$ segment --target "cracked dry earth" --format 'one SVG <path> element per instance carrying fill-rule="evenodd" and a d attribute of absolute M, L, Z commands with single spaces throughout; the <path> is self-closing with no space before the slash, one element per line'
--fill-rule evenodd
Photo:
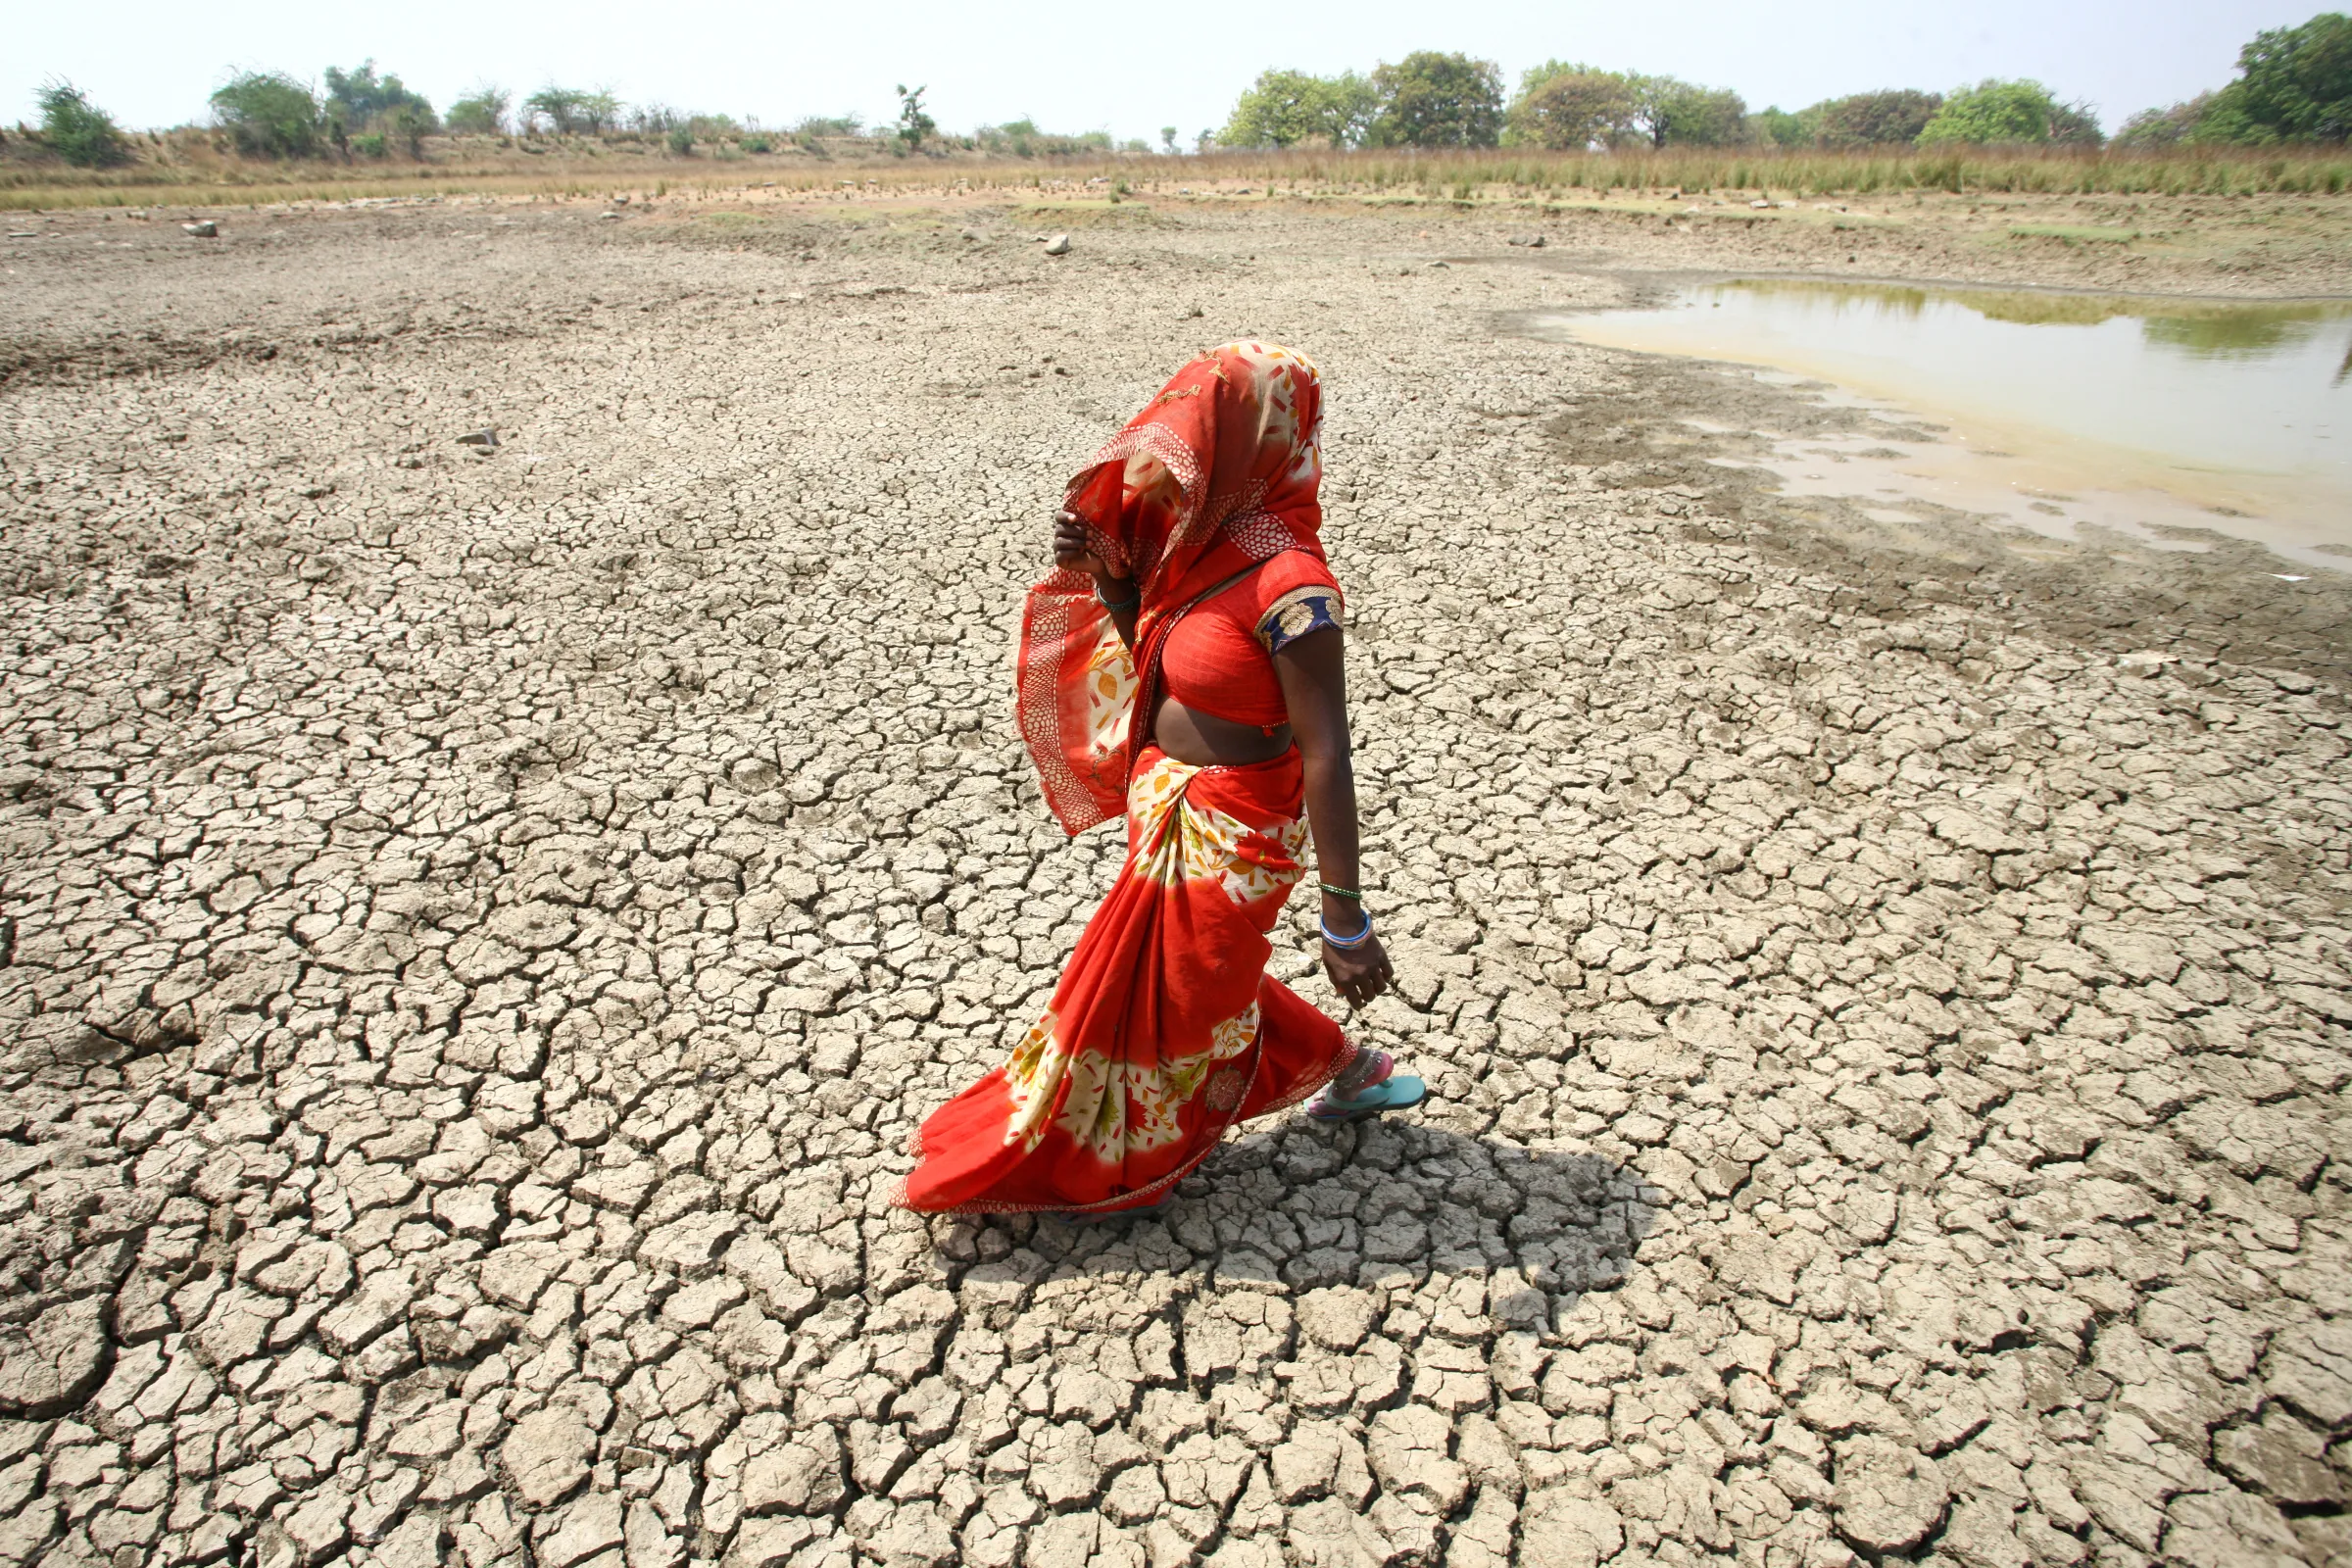
<path fill-rule="evenodd" d="M 210 251 L 160 235 L 18 275 L 4 323 L 45 366 L 6 389 L 0 711 L 0 1563 L 514 1565 L 1513 1564 L 2344 1564 L 2352 1401 L 2345 703 L 2299 673 L 2055 647 L 1967 602 L 1874 618 L 1670 491 L 1612 489 L 1555 449 L 1545 421 L 1627 361 L 1492 333 L 1494 314 L 1609 297 L 1575 274 L 1430 264 L 1407 228 L 1235 219 L 1086 230 L 1059 264 L 1006 226 L 609 223 L 457 207 L 361 217 L 235 219 Z M 910 1129 L 1025 1029 L 1115 864 L 1112 833 L 1065 843 L 1043 811 L 1008 721 L 1007 646 L 1061 478 L 1190 350 L 1245 332 L 1293 341 L 1326 369 L 1331 548 L 1348 588 L 1370 878 L 1403 984 L 1360 1022 L 1432 1080 L 1426 1111 L 1361 1132 L 1252 1126 L 1150 1221 L 925 1220 L 888 1206 Z M 1329 1005 L 1300 919 L 1276 963 Z"/>

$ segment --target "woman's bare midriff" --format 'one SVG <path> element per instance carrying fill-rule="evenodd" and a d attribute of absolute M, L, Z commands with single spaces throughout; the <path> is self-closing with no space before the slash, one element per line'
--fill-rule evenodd
<path fill-rule="evenodd" d="M 1269 760 L 1282 755 L 1293 746 L 1293 729 L 1286 721 L 1270 733 L 1256 725 L 1243 723 L 1188 708 L 1172 698 L 1162 696 L 1154 710 L 1152 737 L 1164 753 L 1179 761 L 1195 765 L 1243 765 Z"/>

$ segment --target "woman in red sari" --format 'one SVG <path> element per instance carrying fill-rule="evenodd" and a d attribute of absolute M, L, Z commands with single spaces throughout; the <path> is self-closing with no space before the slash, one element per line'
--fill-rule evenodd
<path fill-rule="evenodd" d="M 1342 598 L 1319 545 L 1320 382 L 1311 363 L 1280 346 L 1237 342 L 1196 358 L 1070 483 L 1054 531 L 1055 571 L 1029 593 L 1017 664 L 1019 720 L 1049 804 L 1071 835 L 1123 813 L 1130 847 L 1118 879 L 1080 938 L 1049 1007 L 1007 1062 L 938 1109 L 921 1127 L 903 1201 L 925 1212 L 1051 1211 L 1089 1216 L 1158 1206 L 1235 1124 L 1315 1097 L 1308 1115 L 1341 1122 L 1419 1102 L 1426 1091 L 1265 972 L 1276 917 L 1298 880 L 1311 830 L 1322 896 L 1323 959 L 1336 988 L 1355 1006 L 1369 1003 L 1393 978 L 1359 893 L 1357 824 L 1343 679 Z"/>

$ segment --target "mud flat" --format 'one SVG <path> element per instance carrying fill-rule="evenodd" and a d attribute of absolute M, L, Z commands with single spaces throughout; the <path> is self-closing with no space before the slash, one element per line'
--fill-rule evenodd
<path fill-rule="evenodd" d="M 214 244 L 89 220 L 6 258 L 0 641 L 0 1562 L 1085 1563 L 2321 1563 L 2347 1561 L 2352 1025 L 2342 584 L 2237 583 L 2258 559 L 1977 537 L 1958 517 L 1879 533 L 1740 485 L 1679 445 L 1692 400 L 1792 394 L 1507 330 L 1518 316 L 1632 297 L 1616 270 L 1762 261 L 1607 215 L 1558 215 L 1540 253 L 1483 218 L 1210 210 L 677 215 L 451 205 L 353 214 L 230 215 Z M 1065 843 L 1040 809 L 1006 715 L 1007 640 L 1058 478 L 1194 348 L 1246 333 L 1297 343 L 1329 377 L 1329 541 L 1348 594 L 1371 884 L 1404 982 L 1362 1025 L 1431 1078 L 1428 1114 L 1357 1133 L 1261 1125 L 1187 1185 L 1173 1214 L 1122 1229 L 920 1220 L 886 1205 L 914 1121 L 1024 1030 L 1114 864 L 1108 836 Z M 1965 255 L 1886 249 L 1879 272 L 1952 276 Z M 1279 963 L 1326 1003 L 1302 922 Z"/>

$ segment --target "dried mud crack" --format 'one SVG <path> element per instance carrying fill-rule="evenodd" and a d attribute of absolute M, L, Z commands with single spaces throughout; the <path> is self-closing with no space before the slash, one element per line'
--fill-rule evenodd
<path fill-rule="evenodd" d="M 443 213 L 285 222 L 208 254 L 124 249 L 26 276 L 0 327 L 42 357 L 0 400 L 0 1563 L 493 1564 L 1321 1564 L 2345 1563 L 2352 1401 L 2347 783 L 2339 620 L 2218 624 L 2175 562 L 2021 565 L 1954 533 L 1934 570 L 1691 478 L 1688 455 L 1598 450 L 1644 372 L 1622 355 L 1494 335 L 1498 317 L 1611 298 L 1607 280 L 1530 268 L 1435 267 L 1413 220 L 1242 217 L 1093 227 L 1055 261 L 1004 217 L 732 230 Z M 1402 983 L 1357 1025 L 1432 1080 L 1427 1113 L 1355 1132 L 1253 1126 L 1148 1222 L 926 1221 L 888 1206 L 914 1122 L 1025 1030 L 1115 864 L 1108 835 L 1065 843 L 1044 814 L 1007 720 L 1007 639 L 1060 477 L 1186 353 L 1243 333 L 1296 342 L 1328 376 L 1329 537 L 1348 598 L 1369 872 Z M 267 340 L 275 353 L 111 358 L 95 321 Z M 1328 1006 L 1302 919 L 1276 963 Z"/>

